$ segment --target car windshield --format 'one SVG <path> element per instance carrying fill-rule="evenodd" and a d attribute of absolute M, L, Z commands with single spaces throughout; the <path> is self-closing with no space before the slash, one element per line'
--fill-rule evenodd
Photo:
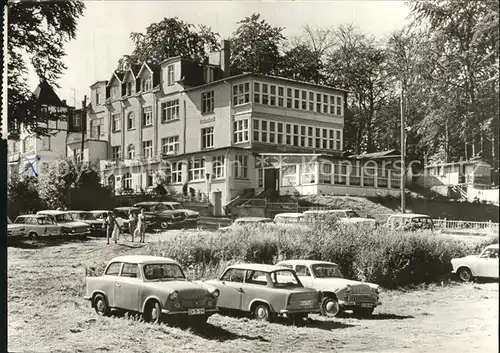
<path fill-rule="evenodd" d="M 70 214 L 59 214 L 55 215 L 55 220 L 58 222 L 68 222 L 73 221 L 73 219 Z"/>
<path fill-rule="evenodd" d="M 16 224 L 21 224 L 25 223 L 25 218 L 23 217 L 18 217 L 15 221 Z"/>
<path fill-rule="evenodd" d="M 302 286 L 301 283 L 296 275 L 293 271 L 289 270 L 278 270 L 273 272 L 272 271 L 271 276 L 272 280 L 275 287 L 289 287 Z"/>
<path fill-rule="evenodd" d="M 71 214 L 73 219 L 76 220 L 96 220 L 96 219 L 95 215 L 89 212 L 90 213 L 73 213 Z"/>
<path fill-rule="evenodd" d="M 499 250 L 498 248 L 486 248 L 480 256 L 480 257 L 485 258 L 498 258 L 498 254 Z"/>
<path fill-rule="evenodd" d="M 145 265 L 144 269 L 145 279 L 150 280 L 165 281 L 179 279 L 186 279 L 179 265 L 175 264 L 149 264 Z"/>
<path fill-rule="evenodd" d="M 313 264 L 312 267 L 313 272 L 316 278 L 342 278 L 342 275 L 337 265 L 333 264 Z"/>
<path fill-rule="evenodd" d="M 170 204 L 171 208 L 175 210 L 183 209 L 182 205 L 180 204 Z"/>
<path fill-rule="evenodd" d="M 359 216 L 356 212 L 351 210 L 352 211 L 346 211 L 345 214 L 348 215 L 346 216 L 350 218 L 355 217 L 359 217 Z"/>

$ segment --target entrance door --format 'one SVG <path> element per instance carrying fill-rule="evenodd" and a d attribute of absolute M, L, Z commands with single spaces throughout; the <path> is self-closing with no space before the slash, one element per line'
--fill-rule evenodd
<path fill-rule="evenodd" d="M 279 169 L 275 168 L 270 168 L 268 169 L 264 169 L 264 188 L 266 191 L 269 190 L 273 190 L 273 192 L 275 192 L 279 191 Z"/>
<path fill-rule="evenodd" d="M 221 216 L 222 214 L 222 193 L 219 191 L 214 191 L 212 192 L 213 204 L 213 215 L 216 216 Z"/>

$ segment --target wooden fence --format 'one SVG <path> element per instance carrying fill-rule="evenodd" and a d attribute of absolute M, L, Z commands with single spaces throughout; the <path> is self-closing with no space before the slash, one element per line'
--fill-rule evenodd
<path fill-rule="evenodd" d="M 491 233 L 499 233 L 499 224 L 490 221 L 488 222 L 464 221 L 455 220 L 439 219 L 433 219 L 435 227 L 441 229 L 449 231 L 465 232 L 480 233 L 490 234 Z"/>

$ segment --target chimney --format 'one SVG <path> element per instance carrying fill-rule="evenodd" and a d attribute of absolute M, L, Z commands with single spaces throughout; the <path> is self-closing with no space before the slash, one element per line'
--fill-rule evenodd
<path fill-rule="evenodd" d="M 230 44 L 229 40 L 223 40 L 221 41 L 220 62 L 220 68 L 222 72 L 222 76 L 223 78 L 231 76 L 230 75 Z"/>
<path fill-rule="evenodd" d="M 66 105 L 66 100 L 64 99 L 63 98 L 62 103 L 65 107 L 67 104 Z"/>

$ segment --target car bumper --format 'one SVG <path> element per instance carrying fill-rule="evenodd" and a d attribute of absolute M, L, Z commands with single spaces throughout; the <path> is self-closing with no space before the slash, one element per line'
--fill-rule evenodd
<path fill-rule="evenodd" d="M 188 310 L 176 310 L 174 311 L 166 309 L 162 309 L 162 314 L 169 315 L 186 315 L 188 314 Z M 219 311 L 218 308 L 205 308 L 205 314 L 214 314 L 218 312 Z M 198 309 L 202 309 L 200 308 L 195 308 Z M 197 315 L 192 315 L 195 316 Z"/>
<path fill-rule="evenodd" d="M 383 304 L 379 301 L 375 302 L 365 302 L 345 301 L 339 301 L 339 303 L 340 309 L 344 310 L 348 310 L 354 308 L 374 308 Z"/>
<path fill-rule="evenodd" d="M 68 232 L 64 234 L 66 234 L 70 236 L 83 236 L 90 235 L 91 233 L 90 229 L 89 231 L 81 232 Z"/>
<path fill-rule="evenodd" d="M 321 310 L 319 307 L 317 308 L 313 308 L 295 309 L 284 309 L 280 310 L 279 314 L 286 314 L 305 313 L 311 313 L 320 312 Z"/>

